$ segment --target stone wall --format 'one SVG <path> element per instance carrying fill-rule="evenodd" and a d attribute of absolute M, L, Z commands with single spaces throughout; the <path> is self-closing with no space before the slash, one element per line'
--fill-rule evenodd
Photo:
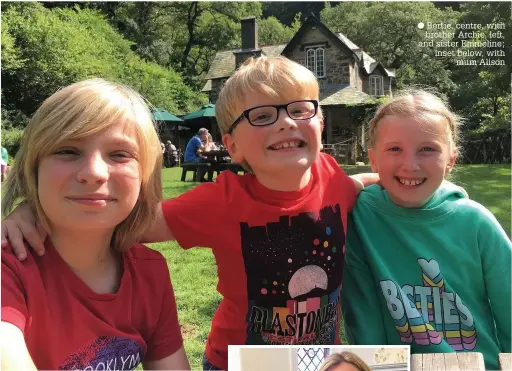
<path fill-rule="evenodd" d="M 310 45 L 313 46 L 320 46 L 324 47 L 325 55 L 326 77 L 318 79 L 320 84 L 344 84 L 354 86 L 355 81 L 354 70 L 353 66 L 354 62 L 349 52 L 340 49 L 319 30 L 308 29 L 298 42 L 296 47 L 285 55 L 286 57 L 305 66 L 306 64 L 306 47 Z"/>

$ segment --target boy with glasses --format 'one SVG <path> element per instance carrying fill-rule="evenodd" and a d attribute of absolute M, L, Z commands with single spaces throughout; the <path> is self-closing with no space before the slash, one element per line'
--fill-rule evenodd
<path fill-rule="evenodd" d="M 308 69 L 283 57 L 248 59 L 226 83 L 216 105 L 217 119 L 225 146 L 234 162 L 239 163 L 251 172 L 242 177 L 225 171 L 212 183 L 202 184 L 176 198 L 163 202 L 153 226 L 144 236 L 143 242 L 176 240 L 185 249 L 197 246 L 212 247 L 217 263 L 219 280 L 217 288 L 223 298 L 214 316 L 206 347 L 203 369 L 227 369 L 228 345 L 257 344 L 269 345 L 292 344 L 307 344 L 324 345 L 339 344 L 340 293 L 344 259 L 347 214 L 352 208 L 363 183 L 376 183 L 375 174 L 359 174 L 360 180 L 353 180 L 344 173 L 334 159 L 321 151 L 322 113 L 318 106 L 319 88 L 315 77 Z M 34 218 L 20 207 L 10 222 L 16 221 L 16 227 L 23 230 Z M 16 235 L 6 231 L 4 221 L 3 234 Z M 19 245 L 11 240 L 11 246 Z"/>

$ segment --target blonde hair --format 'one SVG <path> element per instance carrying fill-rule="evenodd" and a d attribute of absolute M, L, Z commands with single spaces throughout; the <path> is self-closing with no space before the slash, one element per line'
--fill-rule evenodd
<path fill-rule="evenodd" d="M 319 371 L 332 371 L 338 366 L 344 363 L 348 363 L 356 367 L 360 371 L 372 371 L 369 367 L 362 359 L 352 352 L 345 351 L 340 353 L 334 353 L 327 357 L 321 367 Z"/>
<path fill-rule="evenodd" d="M 150 111 L 143 97 L 127 86 L 98 79 L 90 79 L 67 86 L 46 99 L 35 113 L 24 131 L 20 149 L 16 156 L 13 167 L 5 184 L 6 191 L 2 200 L 2 212 L 7 215 L 18 200 L 25 201 L 31 208 L 46 229 L 49 230 L 49 221 L 40 203 L 38 195 L 38 167 L 41 159 L 56 150 L 65 141 L 84 138 L 104 130 L 116 124 L 123 123 L 129 127 L 134 128 L 135 136 L 139 146 L 139 170 L 141 174 L 141 187 L 137 203 L 127 218 L 120 223 L 115 229 L 111 246 L 118 251 L 124 251 L 136 242 L 152 223 L 156 206 L 162 198 L 161 179 L 162 154 L 159 140 Z"/>
<path fill-rule="evenodd" d="M 462 119 L 450 110 L 449 106 L 433 93 L 423 90 L 410 89 L 412 90 L 404 90 L 400 92 L 394 97 L 380 106 L 377 111 L 374 117 L 369 123 L 369 143 L 370 147 L 375 147 L 376 141 L 378 124 L 385 116 L 396 116 L 409 117 L 419 122 L 427 122 L 432 121 L 434 117 L 446 119 L 447 132 L 451 145 L 456 149 L 460 139 L 460 127 L 462 124 Z"/>
<path fill-rule="evenodd" d="M 222 135 L 228 132 L 232 124 L 248 107 L 244 107 L 244 95 L 248 93 L 255 93 L 275 99 L 287 100 L 291 97 L 297 97 L 315 100 L 319 100 L 319 87 L 317 79 L 311 71 L 305 67 L 282 56 L 269 58 L 263 56 L 256 58 L 248 58 L 226 82 L 219 95 L 216 105 L 216 117 L 219 128 Z M 317 115 L 322 118 L 322 113 L 319 106 Z M 246 162 L 242 164 L 248 171 L 250 168 Z"/>

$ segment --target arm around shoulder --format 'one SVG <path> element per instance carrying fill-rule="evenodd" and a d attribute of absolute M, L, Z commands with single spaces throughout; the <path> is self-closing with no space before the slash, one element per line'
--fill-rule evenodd
<path fill-rule="evenodd" d="M 141 238 L 141 242 L 144 243 L 162 242 L 171 241 L 175 240 L 175 238 L 170 230 L 164 215 L 162 207 L 163 203 L 161 202 L 156 205 L 155 214 L 155 219 L 152 225 L 144 234 Z"/>
<path fill-rule="evenodd" d="M 2 321 L 0 324 L 0 341 L 1 363 L 1 369 L 4 370 L 38 370 L 37 369 L 28 351 L 22 331 L 16 326 L 10 323 Z"/>

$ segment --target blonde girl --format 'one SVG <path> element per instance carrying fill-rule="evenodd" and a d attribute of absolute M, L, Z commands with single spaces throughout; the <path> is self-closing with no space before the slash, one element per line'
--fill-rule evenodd
<path fill-rule="evenodd" d="M 10 247 L 2 251 L 2 306 L 1 335 L 2 369 L 133 369 L 140 363 L 151 369 L 189 369 L 188 362 L 183 348 L 173 291 L 166 262 L 162 255 L 137 243 L 141 235 L 152 223 L 156 206 L 161 200 L 161 154 L 158 137 L 148 108 L 141 96 L 128 87 L 100 79 L 94 79 L 76 83 L 60 90 L 43 102 L 28 124 L 2 199 L 2 211 L 7 214 L 18 200 L 26 203 L 35 214 L 48 234 L 45 244 L 46 254 L 38 257 L 30 247 L 26 261 L 20 263 Z"/>
<path fill-rule="evenodd" d="M 353 212 L 353 224 L 348 235 L 342 295 L 346 335 L 351 344 L 377 344 L 410 345 L 412 353 L 437 353 L 470 351 L 483 353 L 487 369 L 498 369 L 497 354 L 511 352 L 511 241 L 491 212 L 476 202 L 466 198 L 457 187 L 443 182 L 453 169 L 457 158 L 460 120 L 437 96 L 424 91 L 412 91 L 400 94 L 381 106 L 370 123 L 370 144 L 369 153 L 372 169 L 378 173 L 384 189 L 374 185 L 361 192 Z"/>

